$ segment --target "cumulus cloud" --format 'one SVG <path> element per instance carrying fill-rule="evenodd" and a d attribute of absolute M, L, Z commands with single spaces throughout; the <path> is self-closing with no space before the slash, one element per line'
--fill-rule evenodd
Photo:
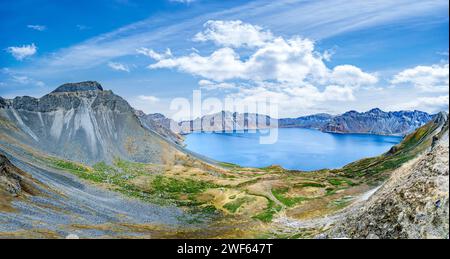
<path fill-rule="evenodd" d="M 130 71 L 129 67 L 123 64 L 114 62 L 109 62 L 108 65 L 111 69 L 118 71 L 130 72 Z"/>
<path fill-rule="evenodd" d="M 228 79 L 239 78 L 244 73 L 245 69 L 243 62 L 240 61 L 237 53 L 232 48 L 223 48 L 216 51 L 209 56 L 204 57 L 196 53 L 193 53 L 188 56 L 183 56 L 183 57 L 162 59 L 148 67 L 152 69 L 165 68 L 176 68 L 181 71 L 204 77 L 216 81 L 222 81 Z"/>
<path fill-rule="evenodd" d="M 33 42 L 31 45 L 26 45 L 14 47 L 9 47 L 5 50 L 9 53 L 16 59 L 20 61 L 30 56 L 32 56 L 37 53 L 37 48 Z"/>
<path fill-rule="evenodd" d="M 263 30 L 259 27 L 237 21 L 226 22 L 222 21 L 210 21 L 205 24 L 205 31 L 196 35 L 195 40 L 212 41 L 222 46 L 207 57 L 194 52 L 187 56 L 175 57 L 156 53 L 151 50 L 147 51 L 148 56 L 158 61 L 148 67 L 152 69 L 167 68 L 174 68 L 184 72 L 203 77 L 209 80 L 222 81 L 236 79 L 256 81 L 271 81 L 295 83 L 301 84 L 307 82 L 323 84 L 355 85 L 373 84 L 378 81 L 376 75 L 367 73 L 354 66 L 348 65 L 337 66 L 333 69 L 328 69 L 323 60 L 323 55 L 315 51 L 314 42 L 308 39 L 296 36 L 289 39 L 281 37 L 275 37 L 269 32 Z M 238 52 L 241 46 L 250 46 L 256 48 L 248 59 L 242 59 Z"/>
<path fill-rule="evenodd" d="M 296 38 L 287 41 L 282 38 L 278 38 L 255 51 L 248 60 L 241 60 L 240 56 L 234 49 L 227 47 L 218 49 L 208 56 L 202 56 L 197 53 L 192 53 L 189 55 L 176 58 L 169 58 L 160 60 L 156 63 L 149 66 L 150 69 L 165 68 L 175 68 L 181 71 L 204 77 L 211 80 L 220 81 L 235 79 L 239 79 L 256 81 L 271 80 L 282 82 L 302 82 L 308 77 L 320 81 L 326 80 L 328 73 L 327 68 L 320 58 L 314 52 L 313 44 L 309 39 Z"/>
<path fill-rule="evenodd" d="M 415 100 L 401 104 L 400 108 L 405 109 L 416 109 L 430 112 L 431 113 L 436 113 L 442 111 L 448 111 L 449 109 L 449 95 L 440 95 L 442 96 L 428 97 L 422 97 L 418 98 Z"/>
<path fill-rule="evenodd" d="M 27 29 L 28 28 L 39 31 L 45 31 L 47 29 L 46 26 L 42 25 L 27 25 Z"/>
<path fill-rule="evenodd" d="M 377 83 L 378 79 L 375 75 L 363 72 L 360 68 L 350 65 L 341 65 L 334 67 L 331 73 L 331 82 L 341 85 L 353 86 L 368 85 L 372 85 Z"/>
<path fill-rule="evenodd" d="M 264 103 L 268 101 L 272 104 L 276 104 L 280 113 L 279 116 L 295 116 L 308 110 L 321 107 L 324 103 L 329 101 L 338 102 L 346 102 L 355 100 L 353 92 L 353 88 L 349 87 L 333 85 L 327 86 L 321 90 L 315 86 L 309 85 L 299 86 L 287 84 L 282 84 L 263 82 L 255 84 L 253 87 L 242 88 L 236 93 L 227 95 L 228 98 L 233 98 L 236 103 L 243 105 L 255 103 Z"/>
<path fill-rule="evenodd" d="M 238 20 L 236 21 L 209 21 L 204 24 L 204 31 L 197 33 L 194 38 L 194 41 L 204 42 L 207 41 L 212 41 L 218 45 L 229 47 L 242 47 L 240 46 L 255 47 L 262 46 L 268 41 L 272 40 L 274 37 L 270 31 L 264 31 L 261 27 L 243 23 L 243 22 Z"/>
<path fill-rule="evenodd" d="M 184 56 L 176 57 L 172 55 L 160 54 L 150 50 L 144 52 L 157 62 L 148 66 L 152 69 L 160 69 L 165 68 L 174 69 L 203 78 L 199 83 L 200 87 L 209 90 L 227 90 L 234 89 L 238 93 L 233 93 L 228 96 L 246 101 L 263 101 L 269 98 L 271 102 L 279 103 L 284 110 L 293 109 L 300 109 L 313 106 L 321 102 L 330 101 L 355 101 L 354 90 L 367 86 L 372 86 L 378 82 L 377 75 L 365 72 L 356 66 L 348 65 L 340 65 L 329 69 L 323 60 L 329 60 L 331 56 L 330 52 L 320 53 L 315 50 L 315 45 L 312 40 L 296 36 L 287 39 L 273 35 L 270 31 L 266 31 L 260 27 L 238 21 L 209 21 L 204 26 L 204 30 L 195 36 L 194 41 L 212 42 L 219 47 L 209 55 L 201 55 L 196 52 Z M 246 58 L 242 58 L 239 53 L 246 48 Z M 247 50 L 251 50 L 250 55 Z"/>
<path fill-rule="evenodd" d="M 438 64 L 430 66 L 418 66 L 404 70 L 394 76 L 391 82 L 394 85 L 411 85 L 417 88 L 422 91 L 427 92 L 443 92 L 448 91 L 449 85 L 449 63 L 445 64 Z"/>
<path fill-rule="evenodd" d="M 159 102 L 159 98 L 158 98 L 154 96 L 151 96 L 142 95 L 138 96 L 138 99 L 144 101 L 151 102 L 155 103 L 153 102 Z"/>

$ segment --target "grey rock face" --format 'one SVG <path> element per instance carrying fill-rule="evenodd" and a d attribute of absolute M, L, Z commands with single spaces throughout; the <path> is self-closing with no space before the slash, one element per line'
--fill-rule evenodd
<path fill-rule="evenodd" d="M 101 86 L 94 82 L 83 82 L 85 83 L 67 84 L 61 86 L 55 91 L 41 98 L 23 97 L 17 97 L 12 100 L 5 100 L 5 105 L 0 110 L 0 119 L 13 123 L 14 127 L 19 128 L 20 132 L 0 124 L 0 132 L 6 134 L 14 139 L 19 140 L 25 144 L 65 158 L 90 164 L 102 161 L 112 161 L 116 156 L 138 162 L 151 162 L 160 163 L 164 155 L 169 155 L 173 153 L 171 148 L 166 141 L 152 131 L 144 128 L 131 107 L 125 100 L 109 91 L 103 91 Z"/>
<path fill-rule="evenodd" d="M 433 116 L 421 111 L 408 111 L 388 112 L 384 112 L 377 108 L 369 111 L 361 113 L 354 111 L 350 111 L 335 117 L 329 122 L 320 128 L 322 131 L 340 133 L 364 133 L 384 135 L 405 135 L 422 126 L 432 120 Z"/>

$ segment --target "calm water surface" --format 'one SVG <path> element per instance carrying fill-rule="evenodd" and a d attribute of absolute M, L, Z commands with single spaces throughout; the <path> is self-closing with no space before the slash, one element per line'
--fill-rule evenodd
<path fill-rule="evenodd" d="M 308 170 L 306 171 L 328 168 L 339 168 L 349 163 L 360 159 L 379 155 L 387 151 L 394 145 L 400 142 L 403 138 L 392 136 L 383 136 L 359 134 L 338 134 L 324 133 L 320 131 L 308 129 L 290 128 L 278 129 L 278 140 L 275 144 L 267 145 L 259 144 L 259 139 L 261 135 L 267 135 L 267 131 L 261 131 L 250 133 L 194 133 L 186 136 L 186 140 L 187 148 L 192 151 L 219 161 L 228 162 L 250 167 L 263 167 L 271 165 L 280 165 L 287 169 Z"/>

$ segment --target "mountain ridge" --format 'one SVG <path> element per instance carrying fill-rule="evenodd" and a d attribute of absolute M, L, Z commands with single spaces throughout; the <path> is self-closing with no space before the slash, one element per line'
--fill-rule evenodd
<path fill-rule="evenodd" d="M 340 115 L 334 115 L 323 113 L 316 114 L 294 118 L 285 118 L 275 119 L 270 116 L 252 113 L 235 113 L 223 111 L 215 114 L 208 115 L 189 121 L 183 121 L 176 124 L 179 128 L 181 134 L 187 134 L 202 131 L 208 132 L 212 131 L 219 132 L 249 130 L 278 127 L 281 128 L 308 128 L 330 133 L 353 133 L 402 136 L 406 135 L 423 125 L 432 120 L 433 116 L 425 112 L 415 110 L 413 111 L 395 111 L 385 112 L 378 108 L 374 108 L 366 112 L 349 111 Z"/>
<path fill-rule="evenodd" d="M 62 157 L 92 164 L 101 161 L 112 161 L 116 157 L 123 157 L 138 162 L 161 162 L 164 156 L 178 152 L 168 144 L 166 139 L 162 138 L 156 133 L 144 127 L 127 101 L 109 90 L 104 91 L 100 84 L 91 81 L 72 84 L 65 84 L 59 87 L 54 91 L 40 98 L 35 98 L 26 96 L 0 100 L 0 119 L 3 119 L 3 131 L 13 138 L 33 147 L 42 148 Z M 6 123 L 11 123 L 22 132 L 17 132 L 7 127 Z"/>
<path fill-rule="evenodd" d="M 335 116 L 327 123 L 320 128 L 323 132 L 338 133 L 362 133 L 384 135 L 406 135 L 433 119 L 433 115 L 420 111 L 415 110 L 413 111 L 403 111 L 385 112 L 378 108 L 374 108 L 366 112 L 349 111 L 339 116 Z"/>

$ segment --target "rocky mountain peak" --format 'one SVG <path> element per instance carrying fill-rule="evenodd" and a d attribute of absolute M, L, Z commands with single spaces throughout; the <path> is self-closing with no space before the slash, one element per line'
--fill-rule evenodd
<path fill-rule="evenodd" d="M 94 81 L 84 81 L 86 82 L 71 83 L 67 83 L 60 86 L 55 90 L 51 93 L 73 92 L 94 91 L 103 91 L 103 88 L 98 82 Z"/>
<path fill-rule="evenodd" d="M 381 109 L 377 108 L 374 108 L 372 109 L 367 113 L 372 114 L 380 114 L 384 113 Z"/>

